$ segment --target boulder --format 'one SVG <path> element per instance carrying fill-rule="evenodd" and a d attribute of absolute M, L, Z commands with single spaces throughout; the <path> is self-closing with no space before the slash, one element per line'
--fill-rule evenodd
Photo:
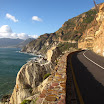
<path fill-rule="evenodd" d="M 59 49 L 58 47 L 53 47 L 47 51 L 47 59 L 50 63 L 50 60 L 53 64 L 55 61 L 62 53 Z"/>

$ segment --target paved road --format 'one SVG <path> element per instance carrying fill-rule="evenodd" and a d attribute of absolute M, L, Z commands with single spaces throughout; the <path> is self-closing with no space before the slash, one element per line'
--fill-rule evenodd
<path fill-rule="evenodd" d="M 103 70 L 104 66 L 104 58 L 98 55 L 97 55 L 91 51 L 80 51 L 82 52 L 77 52 L 73 54 L 71 59 L 72 63 L 72 65 L 75 75 L 78 86 L 84 102 L 84 104 L 104 104 L 104 68 Z"/>

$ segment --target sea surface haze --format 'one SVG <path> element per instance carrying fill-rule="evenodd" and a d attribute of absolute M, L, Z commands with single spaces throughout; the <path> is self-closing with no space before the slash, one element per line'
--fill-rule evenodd
<path fill-rule="evenodd" d="M 16 77 L 16 76 L 18 72 L 22 66 L 23 65 L 30 59 L 34 57 L 35 57 L 35 56 L 27 54 L 22 53 L 18 52 L 21 50 L 18 48 L 0 48 L 0 100 L 2 96 L 6 94 L 11 94 L 15 85 Z"/>

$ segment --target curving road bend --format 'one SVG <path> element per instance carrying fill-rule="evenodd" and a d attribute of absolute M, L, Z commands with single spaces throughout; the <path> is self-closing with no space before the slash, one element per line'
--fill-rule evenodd
<path fill-rule="evenodd" d="M 104 104 L 104 57 L 102 57 L 98 55 L 93 52 L 88 50 L 89 51 L 84 51 L 73 53 L 71 60 L 73 69 L 76 79 L 80 92 L 84 102 L 84 104 Z"/>

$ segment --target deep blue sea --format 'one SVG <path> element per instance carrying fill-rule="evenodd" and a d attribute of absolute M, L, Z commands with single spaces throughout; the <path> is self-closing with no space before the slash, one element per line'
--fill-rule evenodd
<path fill-rule="evenodd" d="M 35 56 L 27 54 L 22 53 L 18 52 L 21 50 L 17 48 L 0 48 L 0 99 L 3 95 L 7 94 L 11 94 L 15 85 L 16 77 L 16 76 L 18 72 L 22 66 L 23 65 L 31 58 L 35 57 Z"/>

